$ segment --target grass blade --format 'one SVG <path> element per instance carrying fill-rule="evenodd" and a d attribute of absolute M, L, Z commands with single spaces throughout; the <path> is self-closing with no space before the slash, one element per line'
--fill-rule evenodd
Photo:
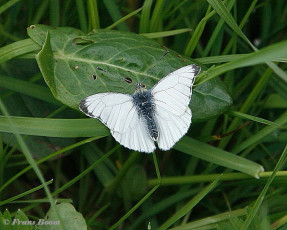
<path fill-rule="evenodd" d="M 20 134 L 31 135 L 53 137 L 81 137 L 96 136 L 101 137 L 109 135 L 109 131 L 101 122 L 96 119 L 62 119 L 40 118 L 16 117 L 9 117 L 9 118 L 17 129 L 17 133 Z M 13 129 L 5 117 L 0 116 L 0 131 L 13 133 Z"/>
<path fill-rule="evenodd" d="M 259 50 L 248 40 L 248 39 L 237 24 L 222 1 L 214 0 L 207 0 L 209 3 L 216 11 L 235 32 L 255 51 Z M 266 64 L 282 79 L 286 82 L 287 82 L 287 74 L 281 69 L 278 66 L 271 62 L 271 60 L 265 60 Z"/>
<path fill-rule="evenodd" d="M 90 31 L 91 30 L 99 29 L 100 27 L 99 15 L 98 13 L 97 0 L 88 0 L 87 5 L 88 3 L 88 8 L 87 6 L 88 11 L 90 27 Z"/>
<path fill-rule="evenodd" d="M 149 198 L 157 189 L 160 186 L 158 185 L 157 185 L 146 194 L 134 207 L 129 210 L 129 212 L 128 212 L 118 221 L 112 226 L 108 229 L 110 230 L 114 230 L 115 229 L 125 220 L 136 210 L 141 206 L 143 202 Z"/>
<path fill-rule="evenodd" d="M 205 16 L 199 23 L 194 31 L 192 36 L 185 50 L 185 55 L 187 56 L 191 56 L 202 34 L 205 27 L 206 23 L 215 13 L 213 10 L 213 12 L 209 12 L 211 11 L 211 7 L 209 6 L 206 12 Z"/>
<path fill-rule="evenodd" d="M 50 21 L 50 25 L 55 26 L 59 26 L 60 22 L 60 4 L 59 0 L 50 0 L 49 11 Z"/>
<path fill-rule="evenodd" d="M 212 182 L 222 174 L 207 174 L 205 175 L 181 176 L 173 177 L 163 177 L 161 180 L 161 186 L 171 186 L 178 185 L 176 186 L 185 185 L 189 185 L 197 183 Z M 239 181 L 246 180 L 250 181 L 250 179 L 256 180 L 256 182 L 259 180 L 255 179 L 249 175 L 242 173 L 225 173 L 220 177 L 220 181 Z M 264 181 L 271 176 L 272 172 L 268 171 L 269 172 L 261 172 L 257 175 L 260 177 L 260 181 Z M 287 175 L 287 171 L 280 171 L 275 175 L 279 178 L 280 176 L 283 180 Z M 148 186 L 154 186 L 158 183 L 158 179 L 149 179 L 148 182 Z"/>
<path fill-rule="evenodd" d="M 212 56 L 208 57 L 196 58 L 195 60 L 200 62 L 204 64 L 214 64 L 218 63 L 234 61 L 240 58 L 244 57 L 249 54 L 231 54 L 233 55 L 228 55 Z M 283 58 L 276 58 L 271 61 L 280 62 L 287 62 L 287 58 L 285 57 L 281 57 Z"/>
<path fill-rule="evenodd" d="M 215 188 L 219 181 L 220 177 L 220 175 L 216 180 L 206 187 L 193 198 L 188 202 L 181 208 L 172 216 L 157 229 L 159 230 L 163 230 L 167 229 L 178 220 L 191 211 L 191 209 L 195 207 L 205 196 Z"/>
<path fill-rule="evenodd" d="M 256 163 L 239 156 L 230 153 L 218 148 L 212 146 L 186 136 L 181 139 L 182 140 L 175 145 L 175 149 L 190 155 L 228 168 L 237 170 L 245 173 L 255 177 L 255 178 L 259 178 L 259 173 L 264 171 L 263 167 Z"/>
<path fill-rule="evenodd" d="M 105 5 L 110 15 L 110 16 L 114 22 L 115 22 L 122 18 L 122 16 L 117 4 L 116 3 L 114 0 L 103 0 L 103 2 Z M 127 25 L 128 24 L 122 23 L 118 25 L 117 26 L 117 27 L 119 30 L 128 31 L 129 29 Z"/>
<path fill-rule="evenodd" d="M 142 7 L 132 12 L 118 20 L 111 25 L 106 28 L 107 29 L 112 29 L 121 23 L 125 21 L 131 17 L 138 13 L 142 10 Z"/>
<path fill-rule="evenodd" d="M 27 195 L 28 195 L 41 189 L 45 186 L 46 186 L 52 183 L 54 181 L 52 180 L 45 182 L 45 185 L 43 185 L 43 184 L 32 189 L 26 191 L 22 193 L 7 199 L 2 201 L 0 201 L 0 206 L 2 206 L 8 203 L 12 203 L 11 202 L 16 200 Z"/>
<path fill-rule="evenodd" d="M 286 41 L 279 42 L 266 47 L 256 52 L 251 53 L 239 58 L 238 59 L 210 69 L 202 73 L 199 78 L 200 78 L 198 84 L 200 84 L 209 80 L 228 71 L 238 68 L 240 68 L 255 65 L 262 63 L 271 61 L 278 58 L 286 57 L 287 49 L 287 41 L 285 40 Z"/>
<path fill-rule="evenodd" d="M 241 230 L 245 230 L 248 229 L 249 226 L 255 216 L 259 210 L 260 207 L 269 188 L 271 184 L 276 176 L 277 171 L 282 167 L 286 159 L 287 155 L 287 145 L 286 145 L 284 150 L 281 155 L 279 160 L 275 167 L 273 172 L 272 173 L 272 174 L 268 180 L 262 191 L 258 197 L 250 212 L 245 221 L 243 226 L 239 229 Z"/>
<path fill-rule="evenodd" d="M 227 8 L 222 1 L 214 0 L 207 0 L 207 1 L 212 7 L 220 16 L 237 34 L 241 37 L 252 47 L 254 47 L 253 44 L 252 44 L 241 30 L 234 19 L 231 15 Z"/>
<path fill-rule="evenodd" d="M 246 140 L 241 143 L 232 150 L 232 152 L 237 154 L 238 153 L 249 147 L 249 146 L 257 144 L 257 143 L 271 133 L 275 131 L 278 127 L 279 126 L 283 126 L 283 125 L 287 124 L 287 112 L 284 113 L 274 122 L 279 125 L 277 126 L 269 126 L 264 128 Z"/>
<path fill-rule="evenodd" d="M 37 84 L 22 80 L 4 76 L 0 74 L 0 87 L 1 87 L 12 90 L 14 92 L 16 92 L 36 98 L 49 103 L 57 105 L 61 105 L 61 103 L 55 99 L 51 93 L 51 92 L 47 87 Z"/>
<path fill-rule="evenodd" d="M 156 1 L 154 9 L 151 17 L 150 24 L 150 30 L 151 32 L 155 32 L 161 30 L 162 24 L 162 13 L 164 2 L 164 0 L 159 0 L 157 1 Z"/>
<path fill-rule="evenodd" d="M 11 0 L 7 2 L 1 6 L 0 7 L 0 15 L 9 8 L 13 6 L 15 4 L 21 0 Z"/>
<path fill-rule="evenodd" d="M 180 29 L 168 31 L 157 32 L 151 33 L 144 33 L 140 34 L 148 38 L 156 38 L 172 36 L 179 34 L 186 33 L 186 32 L 190 32 L 192 30 L 188 28 L 184 28 L 186 29 Z"/>
<path fill-rule="evenodd" d="M 76 0 L 76 3 L 79 21 L 81 30 L 85 31 L 86 33 L 88 29 L 87 23 L 86 14 L 84 6 L 84 2 L 80 0 Z"/>
<path fill-rule="evenodd" d="M 204 57 L 206 57 L 209 52 L 214 45 L 214 43 L 220 32 L 221 31 L 224 24 L 224 20 L 222 19 L 220 19 L 215 28 L 206 46 L 204 50 L 204 53 L 201 55 Z M 230 11 L 233 6 L 234 5 L 236 1 L 234 0 L 233 1 L 229 1 L 228 4 L 227 9 Z"/>
<path fill-rule="evenodd" d="M 208 228 L 208 226 L 208 225 L 215 224 L 222 221 L 227 221 L 234 217 L 237 217 L 246 216 L 248 212 L 247 213 L 247 208 L 242 208 L 244 209 L 239 209 L 232 211 L 223 213 L 205 218 L 195 221 L 191 222 L 187 224 L 181 225 L 178 227 L 172 228 L 169 230 L 197 230 L 201 227 L 207 227 L 203 229 L 214 229 L 212 228 Z"/>
<path fill-rule="evenodd" d="M 18 41 L 5 46 L 0 48 L 0 63 L 3 63 L 9 60 L 24 54 L 26 54 L 33 51 L 39 51 L 40 47 L 39 45 L 35 43 L 32 39 L 26 39 L 24 40 Z"/>
<path fill-rule="evenodd" d="M 234 115 L 234 116 L 248 120 L 250 120 L 260 123 L 275 127 L 279 127 L 279 125 L 277 123 L 273 122 L 257 117 L 243 113 L 235 111 L 230 111 L 229 114 Z"/>
<path fill-rule="evenodd" d="M 151 8 L 153 0 L 145 0 L 144 3 L 142 11 L 140 18 L 139 31 L 139 33 L 146 33 L 150 31 L 149 29 L 150 21 L 150 16 Z"/>

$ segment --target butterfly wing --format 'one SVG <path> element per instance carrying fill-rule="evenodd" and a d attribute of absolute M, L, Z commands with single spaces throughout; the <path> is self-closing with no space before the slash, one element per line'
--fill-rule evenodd
<path fill-rule="evenodd" d="M 85 98 L 81 101 L 78 108 L 88 116 L 95 118 L 97 118 L 110 129 L 111 133 L 116 140 L 122 145 L 130 149 L 143 152 L 153 152 L 155 148 L 154 142 L 149 136 L 146 129 L 145 125 L 140 116 L 139 116 L 133 103 L 133 99 L 130 95 L 126 94 L 116 93 L 99 93 Z"/>
<path fill-rule="evenodd" d="M 142 119 L 143 118 L 139 117 L 138 122 L 138 124 L 136 128 L 130 128 L 127 132 L 123 133 L 112 131 L 111 132 L 115 139 L 122 145 L 130 149 L 135 150 L 141 152 L 151 153 L 152 152 L 156 149 L 154 142 L 148 134 L 147 130 L 146 125 Z"/>
<path fill-rule="evenodd" d="M 171 148 L 187 131 L 191 123 L 191 119 L 192 115 L 191 111 L 188 107 L 192 93 L 192 86 L 194 82 L 196 76 L 200 71 L 200 67 L 196 65 L 188 65 L 177 70 L 169 74 L 161 80 L 151 89 L 155 106 L 155 111 L 157 120 L 159 127 L 159 135 L 158 144 L 159 148 L 163 150 L 167 150 Z"/>
<path fill-rule="evenodd" d="M 185 112 L 181 115 L 176 115 L 170 112 L 164 108 L 160 106 L 158 106 L 156 110 L 157 121 L 159 126 L 159 128 L 158 147 L 163 150 L 168 150 L 172 148 L 177 141 L 181 139 L 187 132 L 191 123 L 191 118 L 192 116 L 191 111 L 189 107 L 187 107 Z"/>

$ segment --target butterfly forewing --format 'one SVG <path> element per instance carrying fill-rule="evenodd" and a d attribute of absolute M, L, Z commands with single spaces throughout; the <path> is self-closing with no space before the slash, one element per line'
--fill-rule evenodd
<path fill-rule="evenodd" d="M 122 145 L 126 147 L 137 151 L 149 153 L 155 151 L 155 146 L 153 141 L 149 136 L 144 123 L 135 108 L 131 95 L 124 94 L 118 93 L 99 93 L 101 94 L 96 94 L 83 99 L 79 105 L 80 110 L 90 117 L 97 118 L 109 128 L 114 138 Z"/>
<path fill-rule="evenodd" d="M 180 115 L 184 113 L 189 104 L 192 93 L 192 87 L 195 77 L 201 69 L 195 65 L 188 65 L 177 70 L 169 74 L 164 78 L 159 81 L 151 90 L 156 105 L 160 105 L 168 110 L 168 111 L 177 115 Z"/>
<path fill-rule="evenodd" d="M 132 116 L 132 114 L 136 116 L 135 109 L 133 105 L 132 98 L 130 95 L 118 93 L 99 93 L 101 94 L 96 94 L 88 97 L 82 100 L 79 106 L 80 110 L 90 117 L 97 118 L 103 122 L 108 128 L 114 131 L 121 132 L 125 132 L 129 126 L 131 122 L 136 122 Z"/>
<path fill-rule="evenodd" d="M 161 80 L 152 88 L 153 101 L 155 106 L 156 119 L 158 123 L 159 133 L 158 145 L 160 149 L 165 150 L 172 148 L 175 143 L 182 138 L 182 136 L 186 134 L 191 123 L 191 118 L 192 116 L 190 108 L 188 107 L 192 93 L 192 86 L 194 82 L 195 76 L 199 73 L 200 69 L 197 65 L 190 65 L 179 69 L 171 73 Z"/>

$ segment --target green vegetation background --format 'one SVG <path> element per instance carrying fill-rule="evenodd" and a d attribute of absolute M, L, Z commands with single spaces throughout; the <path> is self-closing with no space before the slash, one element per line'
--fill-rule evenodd
<path fill-rule="evenodd" d="M 39 226 L 37 229 L 237 229 L 287 229 L 287 198 L 286 194 L 287 86 L 286 61 L 287 55 L 287 8 L 286 1 L 231 0 L 227 1 L 211 0 L 156 0 L 135 1 L 111 0 L 73 0 L 69 1 L 1 0 L 0 5 L 0 123 L 0 229 L 17 229 L 16 226 L 7 226 L 3 220 L 18 218 L 22 220 L 60 220 L 60 226 Z M 193 123 L 188 134 L 172 150 L 165 152 L 159 151 L 150 155 L 134 152 L 119 146 L 100 123 L 87 119 L 79 112 L 56 100 L 44 81 L 35 57 L 42 47 L 29 37 L 26 29 L 37 23 L 55 27 L 72 27 L 87 33 L 99 29 L 129 31 L 149 38 L 187 58 L 191 58 L 204 68 L 196 82 L 197 87 L 220 77 L 233 101 L 233 105 L 203 121 Z M 36 229 L 34 225 L 25 229 Z"/>

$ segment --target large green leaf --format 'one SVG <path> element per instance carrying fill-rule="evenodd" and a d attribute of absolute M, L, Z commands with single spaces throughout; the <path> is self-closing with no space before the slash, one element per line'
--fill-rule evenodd
<path fill-rule="evenodd" d="M 93 34 L 87 35 L 78 30 L 70 28 L 54 28 L 47 26 L 37 25 L 28 28 L 28 33 L 31 38 L 42 47 L 36 58 L 45 80 L 56 99 L 73 108 L 77 108 L 80 101 L 85 97 L 96 93 L 105 92 L 118 92 L 132 94 L 135 88 L 134 84 L 129 84 L 121 78 L 125 77 L 130 78 L 135 83 L 142 81 L 150 88 L 160 79 L 176 69 L 196 62 L 182 57 L 173 51 L 162 60 L 156 64 L 150 73 L 149 71 L 166 50 L 161 45 L 151 40 L 136 34 L 118 31 L 98 30 Z M 194 121 L 206 120 L 223 112 L 232 102 L 231 98 L 228 93 L 223 84 L 217 79 L 201 85 L 195 88 L 191 104 L 193 111 L 193 117 Z M 97 69 L 98 66 L 112 74 L 106 73 Z M 97 76 L 96 81 L 91 77 L 93 74 Z"/>

